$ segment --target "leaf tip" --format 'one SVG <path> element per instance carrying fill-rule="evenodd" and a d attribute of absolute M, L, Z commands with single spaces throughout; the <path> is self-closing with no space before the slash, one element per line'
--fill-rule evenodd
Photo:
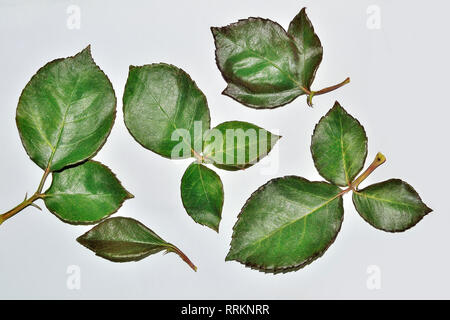
<path fill-rule="evenodd" d="M 88 46 L 84 48 L 79 54 L 81 55 L 86 54 L 90 57 L 92 58 L 91 48 L 91 44 L 88 44 L 90 45 L 86 45 Z"/>
<path fill-rule="evenodd" d="M 219 27 L 215 27 L 211 26 L 210 29 L 214 37 L 216 36 L 220 28 Z"/>

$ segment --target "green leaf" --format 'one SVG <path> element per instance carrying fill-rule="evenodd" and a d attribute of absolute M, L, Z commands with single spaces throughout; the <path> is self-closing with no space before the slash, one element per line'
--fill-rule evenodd
<path fill-rule="evenodd" d="M 416 191 L 410 185 L 403 181 L 398 179 L 392 179 L 369 186 L 361 190 L 353 192 L 353 202 L 357 210 L 362 217 L 375 228 L 391 232 L 397 232 L 404 231 L 412 227 L 420 221 L 424 216 L 433 211 L 425 205 Z"/>
<path fill-rule="evenodd" d="M 51 187 L 44 193 L 44 200 L 47 208 L 59 218 L 65 222 L 73 224 L 90 224 L 95 223 L 101 220 L 117 211 L 126 199 L 134 197 L 124 189 L 119 181 L 110 169 L 98 162 L 90 160 L 80 165 L 66 169 L 60 172 L 54 172 Z"/>
<path fill-rule="evenodd" d="M 197 163 L 192 163 L 187 169 L 182 178 L 181 185 L 181 195 L 184 207 L 193 220 L 200 224 L 207 226 L 218 232 L 220 223 L 224 198 L 223 186 L 219 176 L 215 172 L 201 164 Z"/>
<path fill-rule="evenodd" d="M 312 182 L 296 176 L 288 176 L 288 177 L 273 179 L 253 193 L 242 209 L 234 229 L 231 247 L 225 260 L 235 260 L 260 271 L 277 273 L 297 270 L 321 256 L 336 238 L 343 220 L 343 204 L 339 188 L 324 182 Z"/>
<path fill-rule="evenodd" d="M 131 66 L 123 98 L 125 123 L 132 136 L 144 147 L 167 158 L 187 158 L 193 156 L 195 151 L 201 151 L 202 145 L 202 137 L 201 132 L 195 132 L 196 122 L 199 127 L 198 130 L 204 132 L 210 128 L 210 117 L 206 99 L 204 95 L 187 73 L 177 67 L 161 63 L 137 67 Z M 174 152 L 178 145 L 180 152 Z"/>
<path fill-rule="evenodd" d="M 228 86 L 222 93 L 250 107 L 257 108 L 274 108 L 289 103 L 304 92 L 301 88 L 301 73 L 299 72 L 300 54 L 295 44 L 280 25 L 272 21 L 259 18 L 251 18 L 220 28 L 211 28 L 215 40 L 216 50 L 216 62 Z"/>
<path fill-rule="evenodd" d="M 297 46 L 299 52 L 300 62 L 298 63 L 300 79 L 305 88 L 310 89 L 318 68 L 322 60 L 323 54 L 323 49 L 319 38 L 315 33 L 311 22 L 306 14 L 306 10 L 304 7 L 299 14 L 293 19 L 288 28 L 288 33 L 292 38 Z"/>
<path fill-rule="evenodd" d="M 138 261 L 150 255 L 164 250 L 167 252 L 173 252 L 177 254 L 196 271 L 196 267 L 190 261 L 178 248 L 162 239 L 154 232 L 138 221 L 131 218 L 120 217 L 116 217 L 105 220 L 77 239 L 79 243 L 93 251 L 99 256 L 114 262 L 119 262 Z"/>
<path fill-rule="evenodd" d="M 314 30 L 304 7 L 289 25 L 288 33 L 278 24 L 270 20 L 258 18 L 248 18 L 221 28 L 215 27 L 211 28 L 215 40 L 216 52 L 216 62 L 227 84 L 224 94 L 252 108 L 276 108 L 291 102 L 297 97 L 304 94 L 308 94 L 308 103 L 311 107 L 313 96 L 328 93 L 346 84 L 351 80 L 348 78 L 339 84 L 316 91 L 310 89 L 323 56 L 323 49 L 320 41 Z"/>
<path fill-rule="evenodd" d="M 333 183 L 340 186 L 349 186 L 353 180 L 363 167 L 367 154 L 367 137 L 364 129 L 356 119 L 351 116 L 336 102 L 334 106 L 319 122 L 316 126 L 312 137 L 311 148 L 314 163 L 321 176 Z"/>
<path fill-rule="evenodd" d="M 30 158 L 44 170 L 57 171 L 69 165 L 75 164 L 90 158 L 101 148 L 110 132 L 115 118 L 116 100 L 113 88 L 103 71 L 96 65 L 91 56 L 90 47 L 72 57 L 54 60 L 43 67 L 33 76 L 22 92 L 17 109 L 16 120 L 22 142 Z"/>
<path fill-rule="evenodd" d="M 231 121 L 220 124 L 212 129 L 205 135 L 203 155 L 207 161 L 213 162 L 214 165 L 219 168 L 232 171 L 236 170 L 245 169 L 251 166 L 267 155 L 276 143 L 281 137 L 255 125 L 250 123 L 238 121 Z"/>

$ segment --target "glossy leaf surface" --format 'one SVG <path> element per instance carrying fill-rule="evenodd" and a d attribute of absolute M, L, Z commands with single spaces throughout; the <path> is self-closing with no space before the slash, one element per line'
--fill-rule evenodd
<path fill-rule="evenodd" d="M 47 208 L 59 218 L 65 222 L 76 224 L 88 224 L 95 223 L 101 220 L 117 211 L 126 199 L 134 197 L 124 189 L 120 182 L 110 169 L 98 162 L 90 160 L 80 165 L 66 169 L 60 172 L 53 173 L 53 180 L 49 189 L 45 192 L 44 199 Z"/>
<path fill-rule="evenodd" d="M 273 179 L 253 193 L 241 211 L 237 222 L 233 230 L 233 237 L 230 250 L 226 259 L 239 261 L 247 266 L 267 272 L 285 272 L 299 269 L 322 255 L 335 239 L 339 231 L 343 218 L 343 212 L 342 197 L 338 196 L 340 189 L 337 187 L 324 182 L 312 182 L 302 178 L 293 176 Z"/>
<path fill-rule="evenodd" d="M 207 161 L 212 161 L 214 165 L 222 169 L 234 171 L 235 170 L 245 169 L 251 166 L 267 155 L 276 143 L 281 137 L 270 132 L 260 127 L 250 123 L 238 121 L 228 121 L 220 124 L 211 130 L 205 136 L 204 149 L 203 154 Z"/>
<path fill-rule="evenodd" d="M 318 68 L 322 60 L 323 54 L 323 49 L 319 38 L 315 32 L 311 22 L 306 14 L 306 10 L 304 7 L 301 11 L 291 22 L 288 29 L 288 33 L 292 38 L 297 46 L 300 60 L 298 64 L 300 80 L 306 89 L 310 90 Z"/>
<path fill-rule="evenodd" d="M 146 148 L 168 158 L 172 158 L 174 149 L 178 145 L 182 143 L 188 152 L 174 155 L 178 158 L 187 158 L 194 155 L 194 150 L 200 153 L 202 145 L 201 131 L 206 132 L 210 127 L 210 117 L 206 99 L 189 75 L 182 70 L 174 66 L 160 63 L 137 67 L 131 66 L 123 98 L 125 123 L 132 136 L 142 145 Z M 195 135 L 194 130 L 196 122 L 199 126 L 199 134 Z"/>
<path fill-rule="evenodd" d="M 278 24 L 270 20 L 258 18 L 250 18 L 219 28 L 215 27 L 211 28 L 215 40 L 217 65 L 228 85 L 223 93 L 250 107 L 257 108 L 274 108 L 289 103 L 297 97 L 305 93 L 309 94 L 311 85 L 318 67 L 322 59 L 322 46 L 303 8 L 291 23 L 287 32 Z"/>
<path fill-rule="evenodd" d="M 44 170 L 57 171 L 69 165 L 78 163 L 93 156 L 101 147 L 109 134 L 115 118 L 116 100 L 113 88 L 107 77 L 93 61 L 89 46 L 85 50 L 72 57 L 54 60 L 43 67 L 34 75 L 22 92 L 17 109 L 16 120 L 22 142 L 30 158 Z"/>
<path fill-rule="evenodd" d="M 177 253 L 184 260 L 195 270 L 197 269 L 178 248 L 162 239 L 157 234 L 135 219 L 122 217 L 117 217 L 105 220 L 77 239 L 79 243 L 93 251 L 99 256 L 114 262 L 119 262 L 138 261 L 150 255 L 163 251 Z"/>
<path fill-rule="evenodd" d="M 224 196 L 223 186 L 220 178 L 214 171 L 199 163 L 192 163 L 187 169 L 182 178 L 181 185 L 181 195 L 184 207 L 193 220 L 200 224 L 207 226 L 218 232 L 221 218 Z"/>
<path fill-rule="evenodd" d="M 432 210 L 425 205 L 416 191 L 410 185 L 403 181 L 398 179 L 392 179 L 375 184 L 353 193 L 353 201 L 357 210 L 362 217 L 374 227 L 385 231 L 396 232 L 407 230 L 416 224 L 427 214 Z"/>
<path fill-rule="evenodd" d="M 336 102 L 334 106 L 319 122 L 316 126 L 312 137 L 311 146 L 311 150 L 315 165 L 322 177 L 335 184 L 341 186 L 348 186 L 362 169 L 367 155 L 367 137 L 364 129 L 357 120 L 350 115 Z"/>

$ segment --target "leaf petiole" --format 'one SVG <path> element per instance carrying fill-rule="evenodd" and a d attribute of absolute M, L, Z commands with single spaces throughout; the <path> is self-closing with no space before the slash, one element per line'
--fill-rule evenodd
<path fill-rule="evenodd" d="M 169 252 L 173 252 L 175 253 L 184 261 L 196 272 L 197 272 L 197 268 L 185 254 L 179 249 L 175 246 L 171 244 L 169 244 L 169 248 L 166 250 Z"/>
<path fill-rule="evenodd" d="M 353 181 L 349 187 L 341 191 L 336 197 L 336 198 L 342 196 L 350 191 L 357 191 L 358 189 L 359 184 L 365 180 L 375 169 L 386 161 L 385 157 L 382 153 L 378 152 L 375 158 L 369 167 L 357 178 Z"/>
<path fill-rule="evenodd" d="M 359 184 L 365 180 L 377 167 L 383 164 L 386 160 L 386 158 L 382 153 L 378 152 L 375 158 L 371 164 L 358 178 L 353 181 L 350 187 L 351 189 L 356 190 L 358 189 Z"/>
<path fill-rule="evenodd" d="M 307 100 L 308 106 L 312 107 L 312 98 L 315 96 L 324 94 L 335 90 L 349 83 L 350 82 L 350 78 L 348 76 L 345 80 L 335 85 L 328 87 L 322 89 L 317 91 L 309 91 L 302 87 L 301 88 L 308 96 Z"/>

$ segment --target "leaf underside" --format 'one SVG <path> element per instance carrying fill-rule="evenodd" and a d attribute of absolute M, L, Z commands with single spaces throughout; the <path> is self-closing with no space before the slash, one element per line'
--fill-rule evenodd
<path fill-rule="evenodd" d="M 77 239 L 79 243 L 96 253 L 99 256 L 114 262 L 119 262 L 138 261 L 150 255 L 164 250 L 171 251 L 173 246 L 162 239 L 158 235 L 138 221 L 131 218 L 120 217 L 116 217 L 105 220 Z"/>
<path fill-rule="evenodd" d="M 332 183 L 341 186 L 349 186 L 357 175 L 363 168 L 367 154 L 367 137 L 364 129 L 358 121 L 350 115 L 336 102 L 333 108 L 323 117 L 315 127 L 311 142 L 311 150 L 315 165 L 321 176 Z"/>
<path fill-rule="evenodd" d="M 230 251 L 225 260 L 236 260 L 249 267 L 265 272 L 277 273 L 298 270 L 321 256 L 334 241 L 340 229 L 343 218 L 343 206 L 339 188 L 324 182 L 312 182 L 300 177 L 291 176 L 273 179 L 253 193 L 242 209 L 234 228 Z"/>
<path fill-rule="evenodd" d="M 194 133 L 195 123 L 199 123 L 199 130 L 206 132 L 210 127 L 210 116 L 206 98 L 189 75 L 182 70 L 174 66 L 161 63 L 137 67 L 131 66 L 128 77 L 123 98 L 124 121 L 131 135 L 144 147 L 162 156 L 169 158 L 175 157 L 182 158 L 192 157 L 195 151 L 200 152 L 202 147 L 202 137 L 196 137 Z M 187 150 L 186 154 L 179 154 L 173 155 L 172 150 L 181 142 Z M 177 133 L 181 133 L 174 140 L 173 135 Z"/>
<path fill-rule="evenodd" d="M 304 8 L 291 23 L 287 32 L 278 24 L 270 20 L 259 18 L 248 18 L 221 28 L 213 27 L 211 29 L 214 37 L 216 49 L 216 62 L 224 78 L 228 84 L 223 93 L 247 106 L 254 108 L 275 108 L 286 104 L 305 93 L 305 89 L 309 90 L 321 61 L 323 50 L 319 39 L 315 33 L 311 23 L 307 16 Z"/>
<path fill-rule="evenodd" d="M 417 224 L 424 216 L 433 211 L 425 205 L 416 191 L 410 185 L 403 181 L 398 179 L 391 179 L 386 181 L 371 185 L 353 193 L 353 202 L 360 215 L 369 223 L 376 228 L 384 231 L 393 232 L 399 232 L 407 230 Z"/>
<path fill-rule="evenodd" d="M 113 125 L 116 109 L 116 100 L 113 88 L 105 74 L 95 63 L 92 58 L 89 46 L 85 50 L 72 57 L 54 60 L 43 67 L 34 75 L 24 89 L 19 100 L 16 116 L 17 125 L 23 145 L 31 159 L 44 170 L 55 171 L 60 170 L 67 166 L 79 163 L 93 156 L 99 150 L 106 140 Z"/>
<path fill-rule="evenodd" d="M 181 195 L 184 207 L 193 220 L 198 223 L 209 227 L 218 232 L 221 219 L 224 197 L 223 186 L 220 178 L 214 171 L 199 163 L 192 163 L 187 169 L 184 174 L 181 183 Z"/>
<path fill-rule="evenodd" d="M 59 218 L 65 222 L 73 224 L 90 224 L 95 223 L 116 212 L 121 206 L 125 200 L 134 197 L 125 190 L 119 181 L 111 170 L 102 164 L 92 160 L 90 160 L 80 165 L 66 169 L 60 172 L 54 172 L 51 187 L 44 193 L 44 201 L 48 209 Z"/>

